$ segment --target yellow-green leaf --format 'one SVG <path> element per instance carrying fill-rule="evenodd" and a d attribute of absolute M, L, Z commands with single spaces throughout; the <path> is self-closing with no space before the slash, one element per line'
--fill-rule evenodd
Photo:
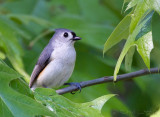
<path fill-rule="evenodd" d="M 135 46 L 134 46 L 130 48 L 125 57 L 125 68 L 127 71 L 131 71 L 131 68 L 133 57 L 135 50 Z"/>
<path fill-rule="evenodd" d="M 135 42 L 137 46 L 137 50 L 141 56 L 147 67 L 150 69 L 150 53 L 153 48 L 152 33 L 151 31 L 149 32 L 140 38 L 138 38 L 140 39 Z"/>
<path fill-rule="evenodd" d="M 154 11 L 147 10 L 141 18 L 137 24 L 135 28 L 128 38 L 126 43 L 121 53 L 116 65 L 114 73 L 114 82 L 116 79 L 118 71 L 119 73 L 120 66 L 125 56 L 131 47 L 131 46 L 136 45 L 137 45 L 137 49 L 139 53 L 143 59 L 145 63 L 149 70 L 150 66 L 150 58 L 149 60 L 151 50 L 153 49 L 152 37 L 151 30 L 151 19 L 154 12 Z M 132 25 L 133 27 L 135 26 L 133 25 Z"/>
<path fill-rule="evenodd" d="M 101 110 L 103 106 L 111 97 L 116 96 L 113 94 L 105 95 L 98 98 L 90 102 L 84 103 L 75 103 L 62 96 L 55 93 L 55 90 L 52 89 L 38 88 L 35 91 L 35 99 L 40 102 L 53 112 L 58 116 L 63 116 L 76 117 L 83 116 L 90 117 L 88 116 L 97 117 L 102 117 Z"/>
<path fill-rule="evenodd" d="M 107 40 L 104 46 L 103 55 L 107 50 L 108 52 L 108 48 L 109 49 L 119 42 L 123 39 L 127 39 L 129 34 L 129 27 L 131 20 L 131 19 L 130 15 L 127 15 L 117 26 L 110 36 Z"/>
<path fill-rule="evenodd" d="M 155 112 L 155 113 L 150 116 L 151 117 L 159 117 L 160 115 L 160 108 L 159 110 Z"/>

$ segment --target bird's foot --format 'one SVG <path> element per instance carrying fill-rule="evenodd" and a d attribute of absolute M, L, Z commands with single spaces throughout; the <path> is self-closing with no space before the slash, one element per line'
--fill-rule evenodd
<path fill-rule="evenodd" d="M 80 83 L 74 82 L 70 83 L 64 83 L 64 85 L 71 85 L 72 87 L 72 85 L 77 87 L 79 91 L 80 94 L 81 90 L 81 86 Z M 76 94 L 73 92 L 71 92 L 71 94 Z"/>

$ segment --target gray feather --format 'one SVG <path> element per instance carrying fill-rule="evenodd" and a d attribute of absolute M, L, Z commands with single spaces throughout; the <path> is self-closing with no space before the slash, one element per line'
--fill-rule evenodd
<path fill-rule="evenodd" d="M 37 62 L 37 63 L 34 68 L 32 73 L 30 82 L 29 87 L 31 88 L 33 84 L 41 72 L 42 70 L 43 72 L 43 69 L 47 66 L 50 61 L 49 61 L 52 51 L 53 53 L 53 48 L 51 44 L 48 44 L 44 49 L 41 54 Z"/>

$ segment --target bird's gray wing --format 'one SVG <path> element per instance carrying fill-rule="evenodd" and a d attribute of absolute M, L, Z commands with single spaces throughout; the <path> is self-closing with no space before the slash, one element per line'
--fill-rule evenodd
<path fill-rule="evenodd" d="M 30 83 L 29 84 L 30 89 L 31 88 L 33 84 L 41 72 L 42 70 L 43 72 L 43 70 L 47 65 L 49 62 L 50 57 L 52 52 L 53 52 L 53 47 L 50 47 L 50 45 L 47 45 L 42 52 L 35 66 L 31 75 Z"/>

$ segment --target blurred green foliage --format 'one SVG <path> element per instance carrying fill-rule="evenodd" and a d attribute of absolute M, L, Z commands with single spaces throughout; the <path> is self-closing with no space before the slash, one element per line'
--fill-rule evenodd
<path fill-rule="evenodd" d="M 0 60 L 0 70 L 1 68 L 0 74 L 1 78 L 0 79 L 1 84 L 0 87 L 0 98 L 1 96 L 0 103 L 0 116 L 3 117 L 24 117 L 43 116 L 41 115 L 57 117 L 64 116 L 72 116 L 76 117 L 83 116 L 93 116 L 102 117 L 101 110 L 105 102 L 109 100 L 110 98 L 114 96 L 114 94 L 106 95 L 100 97 L 90 102 L 84 103 L 74 103 L 64 97 L 57 94 L 54 90 L 50 89 L 44 89 L 40 88 L 40 89 L 37 88 L 34 93 L 34 96 L 31 92 L 26 82 L 25 82 L 20 79 L 17 79 L 21 76 L 19 74 L 7 66 L 4 62 Z M 35 97 L 37 101 L 34 100 Z"/>
<path fill-rule="evenodd" d="M 5 86 L 1 88 L 0 93 L 1 101 L 1 105 L 4 105 L 4 100 L 8 101 L 7 106 L 0 106 L 0 110 L 4 117 L 9 116 L 14 113 L 18 114 L 21 108 L 21 114 L 25 114 L 23 110 L 31 108 L 26 115 L 30 116 L 37 115 L 54 115 L 40 104 L 33 100 L 33 96 L 26 84 L 40 53 L 53 35 L 53 29 L 58 28 L 67 28 L 75 31 L 78 36 L 82 37 L 82 40 L 76 43 L 75 46 L 77 53 L 77 58 L 74 72 L 69 82 L 79 82 L 98 78 L 104 76 L 108 76 L 113 75 L 117 60 L 124 45 L 124 41 L 120 41 L 123 39 L 127 39 L 130 33 L 135 31 L 135 34 L 130 35 L 134 37 L 138 34 L 139 25 L 135 26 L 143 16 L 144 20 L 141 23 L 149 21 L 144 17 L 144 13 L 152 13 L 148 11 L 144 12 L 137 11 L 137 14 L 141 16 L 137 18 L 136 22 L 133 22 L 127 13 L 134 12 L 129 8 L 133 7 L 133 11 L 137 7 L 139 3 L 145 5 L 143 0 L 125 0 L 124 5 L 122 0 L 60 0 L 0 0 L 0 58 L 4 60 L 8 65 L 20 73 L 26 81 L 16 79 L 21 76 L 1 63 L 0 70 L 1 71 L 5 70 L 7 73 L 0 72 L 0 80 L 4 81 L 0 82 L 0 86 Z M 142 116 L 146 117 L 151 115 L 159 109 L 160 103 L 159 97 L 160 97 L 159 75 L 151 75 L 147 76 L 143 76 L 133 80 L 123 81 L 116 83 L 110 83 L 97 85 L 83 89 L 81 93 L 76 93 L 75 95 L 67 94 L 62 95 L 76 103 L 82 103 L 93 100 L 104 95 L 113 93 L 118 95 L 105 104 L 102 110 L 102 114 L 106 117 L 114 116 L 115 117 L 133 116 L 142 117 Z M 150 67 L 156 67 L 160 65 L 159 57 L 160 59 L 160 35 L 159 31 L 160 27 L 160 16 L 155 12 L 153 15 L 151 24 L 152 26 L 152 32 L 154 48 L 151 52 L 150 61 Z M 146 67 L 138 52 L 133 49 L 129 52 L 128 57 L 125 62 L 130 65 L 126 67 L 131 68 L 131 61 L 133 61 L 131 71 L 142 69 Z M 8 100 L 8 95 L 20 103 L 27 99 L 28 104 L 23 107 L 21 103 L 13 105 L 19 105 L 20 108 L 13 108 L 13 106 Z M 159 13 L 160 9 L 159 7 L 160 2 L 157 0 L 148 0 L 150 7 Z M 104 44 L 107 39 L 113 42 L 105 46 L 108 50 L 104 58 L 102 53 Z M 125 66 L 122 62 L 123 58 L 120 63 L 121 67 L 119 73 L 126 73 Z M 129 10 L 121 13 L 122 6 L 123 6 Z M 46 101 L 46 97 L 41 96 L 44 98 L 37 100 L 44 104 L 42 100 Z M 12 88 L 18 92 L 16 95 L 14 91 L 9 92 Z M 128 27 L 131 21 L 134 28 Z M 142 5 L 138 6 L 143 9 Z M 128 1 L 132 1 L 128 5 Z M 6 85 L 2 85 L 5 81 Z M 139 42 L 137 42 L 137 47 Z M 30 105 L 33 106 L 26 107 Z M 7 86 L 11 86 L 11 88 Z M 57 99 L 56 103 L 58 103 Z M 34 107 L 32 111 L 32 107 Z"/>

